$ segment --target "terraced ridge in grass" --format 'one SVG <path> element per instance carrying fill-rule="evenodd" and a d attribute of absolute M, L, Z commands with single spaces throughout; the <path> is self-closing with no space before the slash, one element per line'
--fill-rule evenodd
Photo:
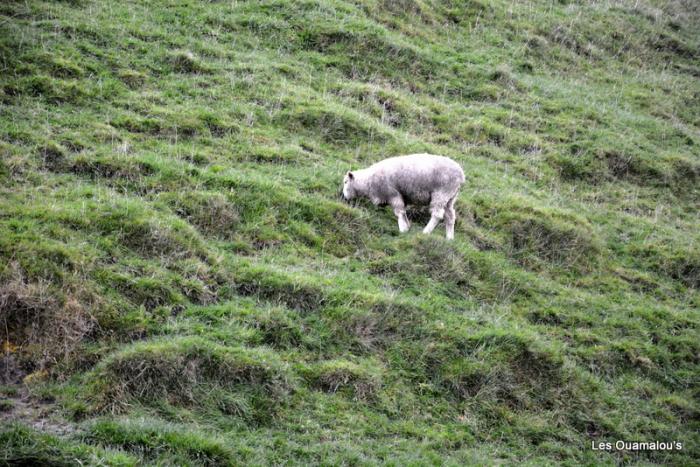
<path fill-rule="evenodd" d="M 663 0 L 589 2 L 412 0 L 196 2 L 168 1 L 31 1 L 0 4 L 0 371 L 3 420 L 12 420 L 0 432 L 0 463 L 75 464 L 394 464 L 693 464 L 700 456 L 699 376 L 700 180 L 700 10 L 691 1 Z M 413 232 L 399 237 L 392 213 L 363 203 L 344 205 L 337 196 L 343 172 L 392 155 L 424 151 L 450 156 L 462 164 L 468 179 L 457 202 L 456 241 L 445 242 L 441 228 L 427 238 L 417 232 L 427 213 L 412 209 Z M 683 450 L 628 452 L 591 450 L 591 442 L 682 441 Z M 31 420 L 17 409 L 19 393 L 51 409 L 43 421 Z"/>

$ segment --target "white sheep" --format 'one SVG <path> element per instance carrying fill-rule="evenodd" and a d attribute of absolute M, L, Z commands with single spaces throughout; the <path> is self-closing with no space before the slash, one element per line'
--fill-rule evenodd
<path fill-rule="evenodd" d="M 347 201 L 359 196 L 368 197 L 374 205 L 390 205 L 397 217 L 400 232 L 407 232 L 411 226 L 406 215 L 406 205 L 430 205 L 431 218 L 422 233 L 429 234 L 443 218 L 445 219 L 447 239 L 453 239 L 456 215 L 454 206 L 459 190 L 465 179 L 463 171 L 459 164 L 446 157 L 428 154 L 414 154 L 385 159 L 365 169 L 350 171 L 344 176 L 342 195 Z"/>

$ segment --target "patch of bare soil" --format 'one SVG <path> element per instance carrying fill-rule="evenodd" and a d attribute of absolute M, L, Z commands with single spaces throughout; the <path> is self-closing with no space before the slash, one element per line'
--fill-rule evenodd
<path fill-rule="evenodd" d="M 15 394 L 8 396 L 6 395 L 0 396 L 0 404 L 2 408 L 0 411 L 0 425 L 5 426 L 13 422 L 19 422 L 35 430 L 57 436 L 66 436 L 76 432 L 77 429 L 75 425 L 61 417 L 54 402 L 32 396 L 27 389 L 25 385 L 17 385 Z"/>
<path fill-rule="evenodd" d="M 73 433 L 78 429 L 75 425 L 62 417 L 54 400 L 50 398 L 40 397 L 31 393 L 26 384 L 22 382 L 23 373 L 17 366 L 12 355 L 6 354 L 0 358 L 0 382 L 2 386 L 0 393 L 0 426 L 6 426 L 13 422 L 19 422 L 38 431 L 58 436 L 65 436 Z"/>

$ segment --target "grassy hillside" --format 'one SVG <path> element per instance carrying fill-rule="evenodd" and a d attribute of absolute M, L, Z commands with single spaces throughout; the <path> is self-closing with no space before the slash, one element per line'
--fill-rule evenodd
<path fill-rule="evenodd" d="M 524 1 L 482 0 L 10 1 L 0 3 L 0 421 L 0 463 L 103 464 L 375 464 L 406 465 L 638 463 L 689 465 L 700 459 L 700 6 L 689 0 Z M 468 178 L 457 203 L 456 241 L 446 242 L 441 227 L 430 237 L 418 233 L 426 213 L 412 210 L 413 231 L 400 237 L 393 214 L 365 203 L 349 206 L 337 198 L 343 173 L 389 156 L 422 151 L 450 156 L 461 163 Z M 593 451 L 591 442 L 681 441 L 682 451 Z"/>

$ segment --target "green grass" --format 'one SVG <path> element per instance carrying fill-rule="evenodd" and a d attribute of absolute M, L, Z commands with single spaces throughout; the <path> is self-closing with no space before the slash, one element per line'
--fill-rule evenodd
<path fill-rule="evenodd" d="M 694 464 L 700 456 L 699 392 L 700 176 L 700 10 L 691 2 L 664 0 L 602 2 L 397 0 L 204 2 L 75 0 L 61 1 L 7 1 L 0 6 L 0 307 L 3 379 L 23 376 L 31 397 L 54 401 L 55 415 L 74 427 L 67 434 L 43 433 L 15 411 L 16 381 L 4 381 L 0 441 L 0 464 L 217 465 L 293 463 L 421 465 L 508 464 Z M 400 236 L 392 213 L 361 202 L 350 207 L 337 198 L 343 173 L 388 156 L 424 151 L 450 156 L 461 163 L 468 179 L 457 202 L 456 241 L 446 242 L 440 229 L 428 238 L 417 232 L 427 213 L 412 209 L 413 232 Z M 593 452 L 591 442 L 682 441 L 682 451 Z"/>

